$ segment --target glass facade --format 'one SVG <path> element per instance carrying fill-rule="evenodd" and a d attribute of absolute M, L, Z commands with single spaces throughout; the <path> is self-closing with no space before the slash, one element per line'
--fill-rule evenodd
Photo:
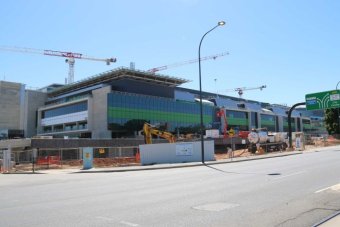
<path fill-rule="evenodd" d="M 55 117 L 57 116 L 69 114 L 83 111 L 87 111 L 88 107 L 87 105 L 87 101 L 83 102 L 82 102 L 71 105 L 64 106 L 57 108 L 47 110 L 42 112 L 42 118 L 46 118 Z"/>
<path fill-rule="evenodd" d="M 129 94 L 128 93 L 115 92 L 108 94 L 108 126 L 109 130 L 117 131 L 122 130 L 138 131 L 142 129 L 142 126 L 146 121 L 152 124 L 157 124 L 166 125 L 168 131 L 175 131 L 181 127 L 195 127 L 200 125 L 200 107 L 199 103 L 183 101 L 177 101 L 173 99 L 150 96 Z M 214 106 L 203 105 L 203 121 L 206 127 L 211 127 L 213 120 L 215 110 Z"/>
<path fill-rule="evenodd" d="M 67 97 L 58 99 L 59 100 L 47 101 L 46 104 L 47 105 L 53 104 L 53 105 L 69 102 L 78 100 L 87 98 L 91 96 L 91 94 L 90 93 L 86 93 L 84 94 L 80 94 Z"/>
<path fill-rule="evenodd" d="M 327 134 L 327 129 L 326 131 L 324 120 L 322 119 L 312 117 L 311 120 L 311 134 L 318 136 L 322 135 L 323 134 Z"/>
<path fill-rule="evenodd" d="M 251 112 L 251 128 L 255 128 L 254 129 L 258 128 L 258 113 L 256 112 Z"/>
<path fill-rule="evenodd" d="M 301 119 L 299 118 L 297 118 L 297 131 L 300 132 L 301 132 Z"/>
<path fill-rule="evenodd" d="M 310 132 L 311 130 L 311 121 L 307 119 L 302 119 L 303 132 Z"/>
<path fill-rule="evenodd" d="M 244 131 L 249 130 L 248 123 L 248 113 L 246 112 L 240 111 L 226 110 L 226 114 L 228 126 L 228 130 L 230 130 L 232 128 L 237 130 L 241 130 Z"/>
<path fill-rule="evenodd" d="M 0 140 L 5 139 L 11 139 L 20 138 L 24 138 L 24 130 L 20 130 L 6 129 L 0 129 Z"/>
<path fill-rule="evenodd" d="M 288 132 L 288 117 L 283 117 L 283 130 L 284 132 Z M 291 117 L 291 124 L 292 132 L 295 132 L 296 130 L 295 122 L 295 118 Z"/>
<path fill-rule="evenodd" d="M 275 115 L 261 114 L 261 128 L 267 128 L 268 132 L 269 131 L 275 132 L 276 130 L 276 117 Z"/>

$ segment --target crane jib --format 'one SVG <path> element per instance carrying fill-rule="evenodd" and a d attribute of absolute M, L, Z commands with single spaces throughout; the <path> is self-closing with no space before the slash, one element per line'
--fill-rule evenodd
<path fill-rule="evenodd" d="M 44 55 L 57 56 L 61 57 L 78 58 L 78 59 L 82 58 L 82 54 L 78 53 L 68 52 L 57 51 L 49 50 L 44 50 Z"/>

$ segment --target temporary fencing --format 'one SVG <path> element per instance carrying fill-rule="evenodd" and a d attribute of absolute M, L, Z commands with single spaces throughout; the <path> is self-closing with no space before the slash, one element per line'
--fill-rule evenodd
<path fill-rule="evenodd" d="M 41 169 L 80 168 L 82 167 L 82 147 L 77 149 L 37 149 L 36 156 L 34 159 L 33 153 L 33 149 L 25 150 L 13 150 L 12 153 L 13 166 L 12 171 L 30 171 L 34 169 L 37 170 Z M 93 163 L 94 167 L 109 167 L 118 166 L 139 165 L 138 147 L 96 147 L 94 149 L 93 158 L 94 156 Z M 0 160 L 0 168 L 4 168 Z M 1 160 L 1 150 L 0 152 L 0 158 Z"/>

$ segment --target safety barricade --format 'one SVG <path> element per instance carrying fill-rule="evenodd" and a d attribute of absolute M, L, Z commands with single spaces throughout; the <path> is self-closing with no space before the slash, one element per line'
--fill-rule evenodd
<path fill-rule="evenodd" d="M 61 161 L 60 156 L 40 156 L 42 157 L 38 157 L 36 164 L 39 165 L 48 165 L 53 164 L 60 165 L 61 163 Z"/>

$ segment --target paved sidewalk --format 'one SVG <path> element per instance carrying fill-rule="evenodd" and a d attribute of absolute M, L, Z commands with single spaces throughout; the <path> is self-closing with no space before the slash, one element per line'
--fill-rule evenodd
<path fill-rule="evenodd" d="M 141 166 L 132 166 L 118 167 L 98 168 L 94 168 L 86 170 L 74 168 L 72 169 L 59 169 L 39 170 L 35 173 L 54 174 L 59 174 L 82 173 L 98 173 L 119 172 L 136 171 L 147 170 L 170 169 L 175 168 L 179 168 L 200 166 L 205 165 L 200 162 L 191 162 L 189 163 L 178 163 L 164 164 L 160 164 Z M 252 155 L 245 157 L 237 157 L 226 159 L 219 160 L 215 161 L 208 161 L 204 163 L 207 165 L 214 165 L 239 162 L 255 160 L 272 158 L 281 157 L 306 153 L 315 152 L 326 150 L 330 148 L 340 149 L 340 145 L 335 146 L 323 147 L 317 147 L 310 149 L 302 151 L 286 151 L 282 152 L 268 153 L 260 155 Z"/>
<path fill-rule="evenodd" d="M 313 227 L 339 227 L 340 225 L 340 212 L 338 212 L 334 214 L 329 217 L 326 218 L 320 222 L 312 226 Z"/>
<path fill-rule="evenodd" d="M 191 162 L 189 163 L 178 163 L 164 164 L 160 164 L 141 166 L 118 167 L 106 168 L 93 168 L 88 170 L 84 170 L 72 171 L 74 173 L 84 173 L 117 172 L 135 171 L 148 170 L 168 169 L 177 168 L 192 167 L 205 165 L 200 162 Z M 301 154 L 303 153 L 300 151 L 290 151 L 288 152 L 275 153 L 271 153 L 260 155 L 256 155 L 245 157 L 239 157 L 233 158 L 214 161 L 208 161 L 204 163 L 207 165 L 214 165 L 221 164 L 238 162 L 245 161 L 249 161 L 254 160 L 271 158 L 287 156 Z"/>
<path fill-rule="evenodd" d="M 141 166 L 120 167 L 104 168 L 94 168 L 87 170 L 82 170 L 74 171 L 74 173 L 89 173 L 112 172 L 121 172 L 132 171 L 149 170 L 166 169 L 177 168 L 192 167 L 205 165 L 200 162 L 192 162 L 190 163 L 180 163 L 164 164 L 160 164 Z M 300 151 L 286 151 L 282 152 L 268 153 L 260 155 L 253 155 L 245 157 L 238 157 L 213 161 L 208 161 L 204 163 L 207 165 L 214 165 L 221 164 L 238 162 L 255 160 L 272 158 L 288 156 L 292 155 L 296 155 L 311 152 L 317 152 L 321 151 L 326 150 L 332 147 L 340 149 L 340 145 L 335 146 L 323 147 L 316 147 L 308 150 Z"/>

